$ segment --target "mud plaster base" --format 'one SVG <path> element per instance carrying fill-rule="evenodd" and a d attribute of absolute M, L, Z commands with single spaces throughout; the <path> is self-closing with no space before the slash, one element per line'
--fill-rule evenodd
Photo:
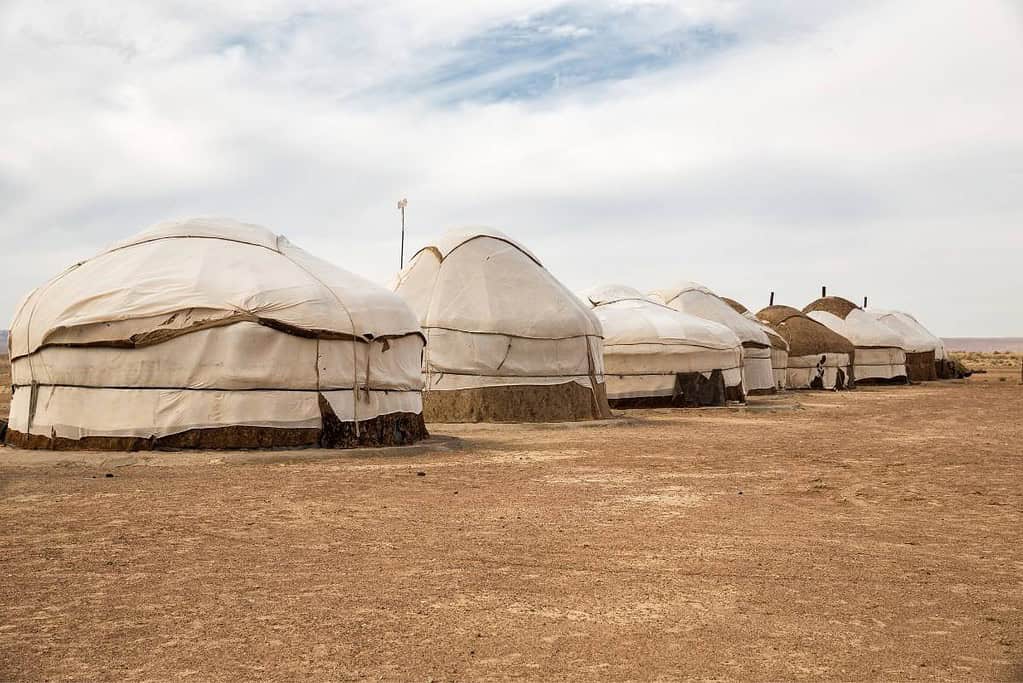
<path fill-rule="evenodd" d="M 908 376 L 911 381 L 933 381 L 938 379 L 933 351 L 926 352 L 906 352 L 906 365 Z"/>
<path fill-rule="evenodd" d="M 392 413 L 359 422 L 358 436 L 354 422 L 344 422 L 337 418 L 326 399 L 320 396 L 322 429 L 287 429 L 246 426 L 233 426 L 205 429 L 194 429 L 161 437 L 90 436 L 76 439 L 22 433 L 11 429 L 7 429 L 6 444 L 18 448 L 40 450 L 81 450 L 128 451 L 196 449 L 200 450 L 325 448 L 338 449 L 410 445 L 429 436 L 422 415 L 413 413 Z"/>
<path fill-rule="evenodd" d="M 611 406 L 618 409 L 668 407 L 704 407 L 726 405 L 726 390 L 721 370 L 714 370 L 709 378 L 700 373 L 677 373 L 673 395 L 669 396 L 634 397 L 608 400 Z"/>
<path fill-rule="evenodd" d="M 575 382 L 553 385 L 528 385 L 489 387 L 444 391 L 427 391 L 423 393 L 423 414 L 426 422 L 453 423 L 498 422 L 552 422 L 603 419 L 610 416 L 604 385 L 598 383 L 596 391 Z"/>

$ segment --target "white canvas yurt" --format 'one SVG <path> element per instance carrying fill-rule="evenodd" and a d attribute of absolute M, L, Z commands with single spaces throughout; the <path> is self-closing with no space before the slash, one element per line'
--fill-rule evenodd
<path fill-rule="evenodd" d="M 503 233 L 490 229 L 453 230 L 417 252 L 396 280 L 395 291 L 414 311 L 428 339 L 423 364 L 425 382 L 424 413 L 428 422 L 534 422 L 596 419 L 610 415 L 605 394 L 601 326 L 591 310 L 556 279 L 529 250 Z"/>
<path fill-rule="evenodd" d="M 865 312 L 879 322 L 887 326 L 902 338 L 902 346 L 906 353 L 906 365 L 909 379 L 913 381 L 930 381 L 938 379 L 944 373 L 946 354 L 943 341 L 928 330 L 911 315 L 903 312 L 873 309 L 867 308 Z"/>
<path fill-rule="evenodd" d="M 595 287 L 581 296 L 592 307 L 604 330 L 604 365 L 608 399 L 613 407 L 653 406 L 658 405 L 703 406 L 725 404 L 725 386 L 735 387 L 741 383 L 742 349 L 738 338 L 729 328 L 706 319 L 680 312 L 652 300 L 635 289 L 619 285 Z"/>
<path fill-rule="evenodd" d="M 771 346 L 771 364 L 776 389 L 781 390 L 787 388 L 789 344 L 782 336 L 778 335 L 774 329 L 764 321 L 760 320 L 742 304 L 728 297 L 721 298 L 737 312 L 758 324 L 767 335 Z"/>
<path fill-rule="evenodd" d="M 424 339 L 417 320 L 401 299 L 385 289 L 312 256 L 264 227 L 220 219 L 195 219 L 160 224 L 70 268 L 30 294 L 18 308 L 11 328 L 10 345 L 14 389 L 7 440 L 14 446 L 57 449 L 232 448 L 319 446 L 403 445 L 427 436 L 422 416 L 420 362 Z"/>
<path fill-rule="evenodd" d="M 906 354 L 901 346 L 902 338 L 887 326 L 879 322 L 861 308 L 841 297 L 828 296 L 819 299 L 806 306 L 802 311 L 808 316 L 849 340 L 854 346 L 853 369 L 855 382 L 894 382 L 903 383 L 907 381 Z"/>
<path fill-rule="evenodd" d="M 852 359 L 854 352 L 853 344 L 837 333 L 794 308 L 780 305 L 772 305 L 757 312 L 757 318 L 771 326 L 774 331 L 788 342 L 787 369 L 787 387 L 791 389 L 818 389 L 839 390 L 853 387 Z"/>
<path fill-rule="evenodd" d="M 679 311 L 707 319 L 724 325 L 733 331 L 743 344 L 743 391 L 754 394 L 775 392 L 776 388 L 771 360 L 771 343 L 767 334 L 758 323 L 743 316 L 717 295 L 704 286 L 690 282 L 684 282 L 670 288 L 655 291 L 650 294 L 655 300 Z"/>

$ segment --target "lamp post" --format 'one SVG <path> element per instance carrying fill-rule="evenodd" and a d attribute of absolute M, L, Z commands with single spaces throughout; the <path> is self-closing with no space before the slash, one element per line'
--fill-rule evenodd
<path fill-rule="evenodd" d="M 403 269 L 404 255 L 405 225 L 405 212 L 408 202 L 407 198 L 403 198 L 398 202 L 397 207 L 401 213 L 401 241 L 400 264 L 399 270 Z"/>

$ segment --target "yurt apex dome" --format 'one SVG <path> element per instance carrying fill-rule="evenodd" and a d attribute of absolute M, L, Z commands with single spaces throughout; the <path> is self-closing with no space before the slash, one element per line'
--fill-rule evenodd
<path fill-rule="evenodd" d="M 691 406 L 721 405 L 725 403 L 725 386 L 737 386 L 741 381 L 742 357 L 741 341 L 728 327 L 709 320 L 677 311 L 653 300 L 632 288 L 620 285 L 605 285 L 585 291 L 581 297 L 593 307 L 604 331 L 604 365 L 608 399 L 614 407 L 665 404 Z"/>
<path fill-rule="evenodd" d="M 722 297 L 723 301 L 744 317 L 756 323 L 767 334 L 771 348 L 771 364 L 776 389 L 785 389 L 787 385 L 787 377 L 789 346 L 788 342 L 768 325 L 764 321 L 760 320 L 742 304 L 728 297 Z"/>
<path fill-rule="evenodd" d="M 850 341 L 795 308 L 781 305 L 772 305 L 757 312 L 757 318 L 765 322 L 789 343 L 787 362 L 787 387 L 791 389 L 844 389 L 853 387 L 852 366 L 854 347 Z"/>
<path fill-rule="evenodd" d="M 533 253 L 505 234 L 487 227 L 452 230 L 416 253 L 398 277 L 393 290 L 414 310 L 428 341 L 423 360 L 425 381 L 424 414 L 430 422 L 527 421 L 557 421 L 595 419 L 610 416 L 605 393 L 601 326 L 593 312 L 550 273 Z"/>
<path fill-rule="evenodd" d="M 805 314 L 847 339 L 854 345 L 853 370 L 855 382 L 907 382 L 906 355 L 901 345 L 902 337 L 889 328 L 876 320 L 860 307 L 841 297 L 825 296 L 807 305 L 803 310 Z"/>
<path fill-rule="evenodd" d="M 18 308 L 11 329 L 10 344 L 14 390 L 8 434 L 8 442 L 20 447 L 133 449 L 164 447 L 226 448 L 385 445 L 408 444 L 427 435 L 421 412 L 420 361 L 425 340 L 415 316 L 395 294 L 315 257 L 265 228 L 221 218 L 164 222 L 70 268 L 30 294 Z"/>
<path fill-rule="evenodd" d="M 742 385 L 734 397 L 741 399 L 743 393 L 768 393 L 776 391 L 771 358 L 771 343 L 767 334 L 757 322 L 744 317 L 708 288 L 692 282 L 683 282 L 672 287 L 651 292 L 653 299 L 679 311 L 720 323 L 731 329 L 741 341 L 743 349 Z"/>

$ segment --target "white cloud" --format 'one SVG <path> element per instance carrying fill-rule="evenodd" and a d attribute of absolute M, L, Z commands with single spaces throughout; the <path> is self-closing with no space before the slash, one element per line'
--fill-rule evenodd
<path fill-rule="evenodd" d="M 453 223 L 492 223 L 523 239 L 574 289 L 609 280 L 650 287 L 677 279 L 697 279 L 757 309 L 773 288 L 782 302 L 803 305 L 826 283 L 832 292 L 914 311 L 938 333 L 1023 335 L 1018 315 L 1023 208 L 1023 31 L 1020 14 L 1006 1 L 825 3 L 807 2 L 604 3 L 605 14 L 585 5 L 595 18 L 651 4 L 675 26 L 711 26 L 739 40 L 715 56 L 520 101 L 464 102 L 439 108 L 436 91 L 382 87 L 425 80 L 449 63 L 460 45 L 497 27 L 562 10 L 565 21 L 544 26 L 570 44 L 594 29 L 563 4 L 533 0 L 476 3 L 432 2 L 296 3 L 271 1 L 242 3 L 7 3 L 0 11 L 0 60 L 18 66 L 0 75 L 0 228 L 5 239 L 0 319 L 9 319 L 17 299 L 63 266 L 159 219 L 215 213 L 265 223 L 355 271 L 384 282 L 397 264 L 396 199 L 408 195 L 411 248 Z M 547 72 L 544 59 L 524 59 L 511 67 Z"/>

